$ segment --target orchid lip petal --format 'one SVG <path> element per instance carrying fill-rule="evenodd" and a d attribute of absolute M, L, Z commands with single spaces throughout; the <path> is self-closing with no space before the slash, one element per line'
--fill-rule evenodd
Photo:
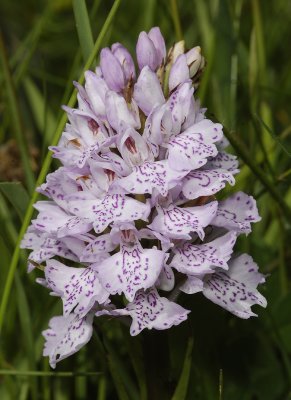
<path fill-rule="evenodd" d="M 109 293 L 101 286 L 96 273 L 91 267 L 81 268 L 68 267 L 61 263 L 55 260 L 49 260 L 45 269 L 45 275 L 48 285 L 53 291 L 61 296 L 63 301 L 63 312 L 64 316 L 68 316 L 73 311 L 81 317 L 85 316 L 92 308 L 96 302 L 103 303 L 109 298 Z"/>
<path fill-rule="evenodd" d="M 229 230 L 234 230 L 238 232 L 247 234 L 251 232 L 251 223 L 257 222 L 261 220 L 261 218 L 258 213 L 258 211 L 255 200 L 252 196 L 249 196 L 242 192 L 238 192 L 227 199 L 220 202 L 219 203 L 216 216 L 212 222 L 213 226 L 223 227 Z"/>
<path fill-rule="evenodd" d="M 258 303 L 261 307 L 266 307 L 267 303 L 266 299 L 257 291 L 257 285 L 264 282 L 264 276 L 258 272 L 258 268 L 251 257 L 246 254 L 242 254 L 242 255 L 231 260 L 228 271 L 218 271 L 214 274 L 208 277 L 204 284 L 203 293 L 208 299 L 219 305 L 240 318 L 246 319 L 257 314 L 252 313 L 251 306 Z"/>
<path fill-rule="evenodd" d="M 214 201 L 206 205 L 201 206 L 182 208 L 178 207 L 173 204 L 166 208 L 158 207 L 158 214 L 153 221 L 148 227 L 161 233 L 173 239 L 191 239 L 190 233 L 195 231 L 202 240 L 205 234 L 204 233 L 203 228 L 211 223 L 216 214 L 218 203 Z"/>
<path fill-rule="evenodd" d="M 82 347 L 89 342 L 93 332 L 92 324 L 94 315 L 93 313 L 89 313 L 84 317 L 80 318 L 77 314 L 71 314 L 67 317 L 61 316 L 53 317 L 50 321 L 49 328 L 42 333 L 46 341 L 43 352 L 43 356 L 49 356 L 50 364 L 52 368 L 56 368 L 56 363 L 64 359 L 77 352 Z"/>
<path fill-rule="evenodd" d="M 165 258 L 165 254 L 163 251 L 152 249 L 143 249 L 137 240 L 133 245 L 121 244 L 121 250 L 95 267 L 99 278 L 104 288 L 111 294 L 120 293 L 118 294 L 124 293 L 129 302 L 133 300 L 136 292 L 140 289 L 146 289 L 154 285 L 163 266 Z"/>

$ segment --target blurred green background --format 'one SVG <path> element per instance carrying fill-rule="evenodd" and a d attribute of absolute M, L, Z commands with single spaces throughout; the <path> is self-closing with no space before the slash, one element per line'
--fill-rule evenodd
<path fill-rule="evenodd" d="M 153 389 L 147 390 L 146 379 L 152 379 L 151 385 L 159 384 L 153 380 L 161 375 L 166 392 L 165 399 L 230 400 L 291 400 L 291 294 L 290 287 L 291 233 L 291 112 L 291 1 L 284 0 L 122 0 L 110 18 L 110 24 L 103 26 L 113 4 L 111 0 L 86 1 L 94 43 L 103 27 L 100 45 L 105 46 L 119 40 L 134 53 L 138 32 L 159 25 L 169 46 L 184 37 L 188 49 L 199 44 L 208 63 L 196 95 L 208 109 L 208 116 L 223 123 L 235 154 L 240 157 L 241 170 L 235 187 L 224 191 L 223 196 L 238 190 L 246 191 L 257 199 L 262 220 L 248 237 L 240 237 L 236 250 L 250 252 L 268 278 L 261 291 L 268 299 L 268 309 L 256 309 L 259 318 L 245 321 L 234 317 L 200 296 L 181 296 L 180 304 L 192 310 L 190 321 L 167 332 L 149 332 L 131 339 L 126 328 L 115 321 L 104 320 L 98 326 L 91 342 L 77 354 L 61 363 L 53 374 L 42 355 L 43 339 L 40 332 L 47 328 L 49 317 L 60 313 L 60 302 L 49 296 L 47 290 L 34 283 L 39 271 L 26 275 L 27 252 L 15 250 L 22 223 L 27 223 L 31 215 L 25 213 L 38 176 L 42 168 L 38 183 L 44 178 L 48 165 L 47 148 L 60 134 L 64 119 L 60 106 L 68 103 L 73 90 L 72 81 L 79 79 L 92 47 L 89 34 L 79 20 L 81 47 L 78 36 L 74 11 L 82 10 L 83 1 L 55 0 L 24 0 L 20 2 L 0 0 L 1 39 L 0 44 L 0 227 L 0 294 L 2 298 L 0 313 L 2 320 L 0 364 L 0 398 L 4 400 L 121 399 L 154 399 Z M 51 169 L 58 167 L 54 160 Z"/>

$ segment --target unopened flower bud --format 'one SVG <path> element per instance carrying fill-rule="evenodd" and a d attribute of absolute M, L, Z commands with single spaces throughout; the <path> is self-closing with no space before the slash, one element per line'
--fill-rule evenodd
<path fill-rule="evenodd" d="M 126 82 L 128 82 L 135 79 L 135 68 L 133 60 L 130 54 L 126 48 L 119 43 L 116 43 L 112 45 L 111 49 L 114 56 L 119 62 L 123 70 Z"/>
<path fill-rule="evenodd" d="M 140 33 L 137 43 L 136 49 L 138 65 L 141 70 L 145 66 L 149 66 L 151 70 L 155 71 L 163 62 L 165 58 L 166 54 L 165 43 L 160 31 L 159 28 L 152 28 L 148 34 L 144 31 Z"/>
<path fill-rule="evenodd" d="M 182 40 L 176 43 L 169 49 L 167 59 L 167 63 L 171 65 L 174 63 L 179 56 L 179 55 L 184 54 L 185 50 L 185 44 L 184 40 Z"/>
<path fill-rule="evenodd" d="M 186 53 L 186 58 L 190 73 L 190 77 L 195 80 L 195 76 L 199 75 L 200 71 L 201 72 L 205 65 L 205 60 L 203 56 L 201 54 L 201 50 L 200 46 L 196 46 Z"/>
<path fill-rule="evenodd" d="M 169 78 L 169 88 L 170 92 L 175 89 L 178 85 L 188 80 L 189 78 L 189 70 L 185 54 L 182 54 L 178 56 L 178 57 L 171 67 Z"/>
<path fill-rule="evenodd" d="M 109 48 L 104 48 L 100 54 L 100 64 L 103 76 L 107 84 L 110 89 L 116 92 L 120 92 L 125 86 L 125 78 L 123 70 L 118 60 L 113 54 Z"/>

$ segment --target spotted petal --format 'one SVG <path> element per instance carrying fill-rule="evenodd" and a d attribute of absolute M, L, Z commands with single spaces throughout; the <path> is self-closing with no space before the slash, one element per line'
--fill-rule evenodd
<path fill-rule="evenodd" d="M 223 169 L 235 174 L 239 172 L 238 168 L 239 164 L 236 156 L 228 153 L 222 152 L 218 152 L 216 156 L 215 157 L 211 157 L 209 158 L 207 164 L 202 168 L 205 169 Z"/>
<path fill-rule="evenodd" d="M 178 325 L 187 319 L 187 314 L 191 312 L 164 297 L 160 297 L 156 289 L 153 288 L 146 292 L 142 291 L 138 292 L 133 302 L 128 304 L 125 310 L 127 314 L 132 317 L 132 324 L 130 330 L 130 334 L 134 336 L 140 333 L 144 328 L 150 329 L 155 328 L 153 329 L 161 330 L 168 329 L 174 325 Z"/>
<path fill-rule="evenodd" d="M 218 271 L 207 278 L 204 285 L 203 294 L 210 300 L 224 308 L 240 318 L 246 319 L 252 316 L 256 316 L 251 309 L 251 305 L 258 304 L 266 308 L 267 303 L 265 298 L 257 291 L 257 286 L 265 281 L 264 276 L 258 272 L 258 266 L 249 255 L 244 254 L 230 261 L 228 271 Z"/>
<path fill-rule="evenodd" d="M 133 300 L 136 292 L 140 289 L 146 289 L 154 285 L 162 269 L 165 259 L 165 253 L 162 251 L 154 249 L 143 249 L 137 240 L 134 244 L 130 244 L 122 243 L 120 251 L 109 258 L 104 260 L 101 264 L 94 266 L 98 274 L 100 281 L 106 290 L 112 294 L 120 294 L 123 292 L 129 301 Z"/>
<path fill-rule="evenodd" d="M 200 168 L 207 162 L 207 157 L 216 156 L 218 151 L 216 147 L 213 143 L 222 138 L 222 128 L 221 124 L 214 124 L 212 121 L 204 119 L 196 124 L 192 125 L 185 131 L 171 140 L 168 144 L 169 153 L 168 157 L 170 166 L 177 170 L 190 170 Z"/>
<path fill-rule="evenodd" d="M 79 200 L 71 201 L 68 207 L 71 212 L 81 217 L 86 217 L 93 222 L 93 226 L 96 233 L 101 233 L 107 226 L 113 222 L 131 222 L 139 219 L 146 220 L 150 212 L 150 207 L 149 203 L 143 203 L 126 196 L 117 194 L 105 196 L 103 200 L 82 200 L 82 194 L 81 194 Z"/>
<path fill-rule="evenodd" d="M 226 181 L 232 185 L 236 184 L 233 176 L 230 172 L 220 169 L 216 170 L 194 170 L 184 178 L 183 183 L 182 191 L 184 195 L 187 199 L 195 199 L 201 196 L 208 196 L 212 195 L 216 193 L 225 187 Z"/>
<path fill-rule="evenodd" d="M 168 194 L 168 190 L 175 186 L 183 177 L 186 174 L 181 172 L 172 170 L 169 166 L 167 160 L 152 162 L 147 162 L 142 165 L 134 167 L 133 172 L 128 176 L 121 179 L 115 183 L 130 193 L 139 194 L 149 193 L 151 194 L 155 188 L 162 196 L 166 196 Z"/>
<path fill-rule="evenodd" d="M 261 219 L 258 212 L 255 199 L 251 196 L 249 196 L 242 192 L 238 192 L 227 199 L 223 201 L 219 202 L 216 216 L 212 222 L 214 226 L 222 227 L 228 230 L 233 230 L 238 232 L 247 234 L 251 232 L 251 223 L 257 222 Z"/>
<path fill-rule="evenodd" d="M 210 224 L 216 213 L 217 207 L 217 202 L 215 201 L 203 206 L 181 208 L 172 204 L 166 208 L 159 206 L 157 206 L 158 215 L 154 219 L 152 223 L 148 227 L 173 239 L 191 239 L 190 233 L 195 231 L 202 240 L 204 237 L 204 233 L 203 228 Z"/>
<path fill-rule="evenodd" d="M 38 201 L 34 206 L 39 212 L 39 213 L 36 219 L 31 222 L 33 226 L 40 231 L 55 234 L 59 237 L 70 236 L 76 234 L 80 234 L 88 232 L 92 229 L 92 223 L 88 219 L 70 215 L 65 212 L 55 204 L 49 201 Z"/>
<path fill-rule="evenodd" d="M 66 317 L 62 316 L 53 317 L 50 321 L 48 330 L 43 331 L 43 335 L 46 340 L 43 353 L 44 356 L 49 356 L 49 361 L 52 368 L 56 368 L 56 363 L 64 359 L 77 352 L 82 347 L 89 342 L 93 332 L 92 323 L 94 314 L 90 313 L 85 317 L 81 318 L 75 314 L 71 314 Z"/>
<path fill-rule="evenodd" d="M 49 260 L 45 269 L 45 275 L 48 285 L 54 292 L 62 297 L 63 305 L 63 313 L 66 317 L 73 311 L 81 317 L 86 315 L 92 308 L 95 302 L 102 303 L 106 302 L 110 294 L 101 286 L 96 273 L 91 267 L 83 268 L 67 267 L 67 266 L 55 260 Z"/>
<path fill-rule="evenodd" d="M 100 258 L 100 254 L 105 253 L 111 252 L 112 251 L 116 248 L 117 244 L 113 243 L 111 239 L 111 235 L 109 234 L 105 234 L 99 236 L 91 241 L 90 242 L 86 247 L 82 253 L 81 258 L 80 256 L 80 261 L 85 262 L 93 262 L 93 263 L 99 260 Z"/>
<path fill-rule="evenodd" d="M 227 269 L 227 263 L 230 258 L 236 238 L 235 232 L 228 232 L 228 233 L 212 241 L 213 242 L 198 245 L 194 245 L 186 242 L 181 248 L 174 249 L 175 255 L 170 265 L 180 272 L 189 275 L 202 275 L 213 272 L 213 267 L 219 267 Z"/>
<path fill-rule="evenodd" d="M 21 243 L 21 248 L 28 248 L 34 250 L 29 254 L 28 267 L 28 272 L 31 272 L 35 267 L 34 263 L 38 264 L 51 258 L 57 255 L 74 261 L 78 261 L 79 260 L 77 256 L 71 249 L 67 247 L 66 243 L 54 237 L 50 237 L 48 234 L 36 230 L 31 226 L 29 230 L 25 235 Z M 77 237 L 75 240 L 78 241 Z"/>

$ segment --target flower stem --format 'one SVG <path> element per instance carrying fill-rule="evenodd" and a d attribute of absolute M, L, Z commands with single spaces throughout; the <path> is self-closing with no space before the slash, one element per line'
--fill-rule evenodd
<path fill-rule="evenodd" d="M 171 0 L 171 12 L 174 25 L 175 29 L 176 37 L 177 41 L 179 41 L 183 39 L 183 35 L 180 22 L 178 7 L 177 2 L 176 0 Z"/>

